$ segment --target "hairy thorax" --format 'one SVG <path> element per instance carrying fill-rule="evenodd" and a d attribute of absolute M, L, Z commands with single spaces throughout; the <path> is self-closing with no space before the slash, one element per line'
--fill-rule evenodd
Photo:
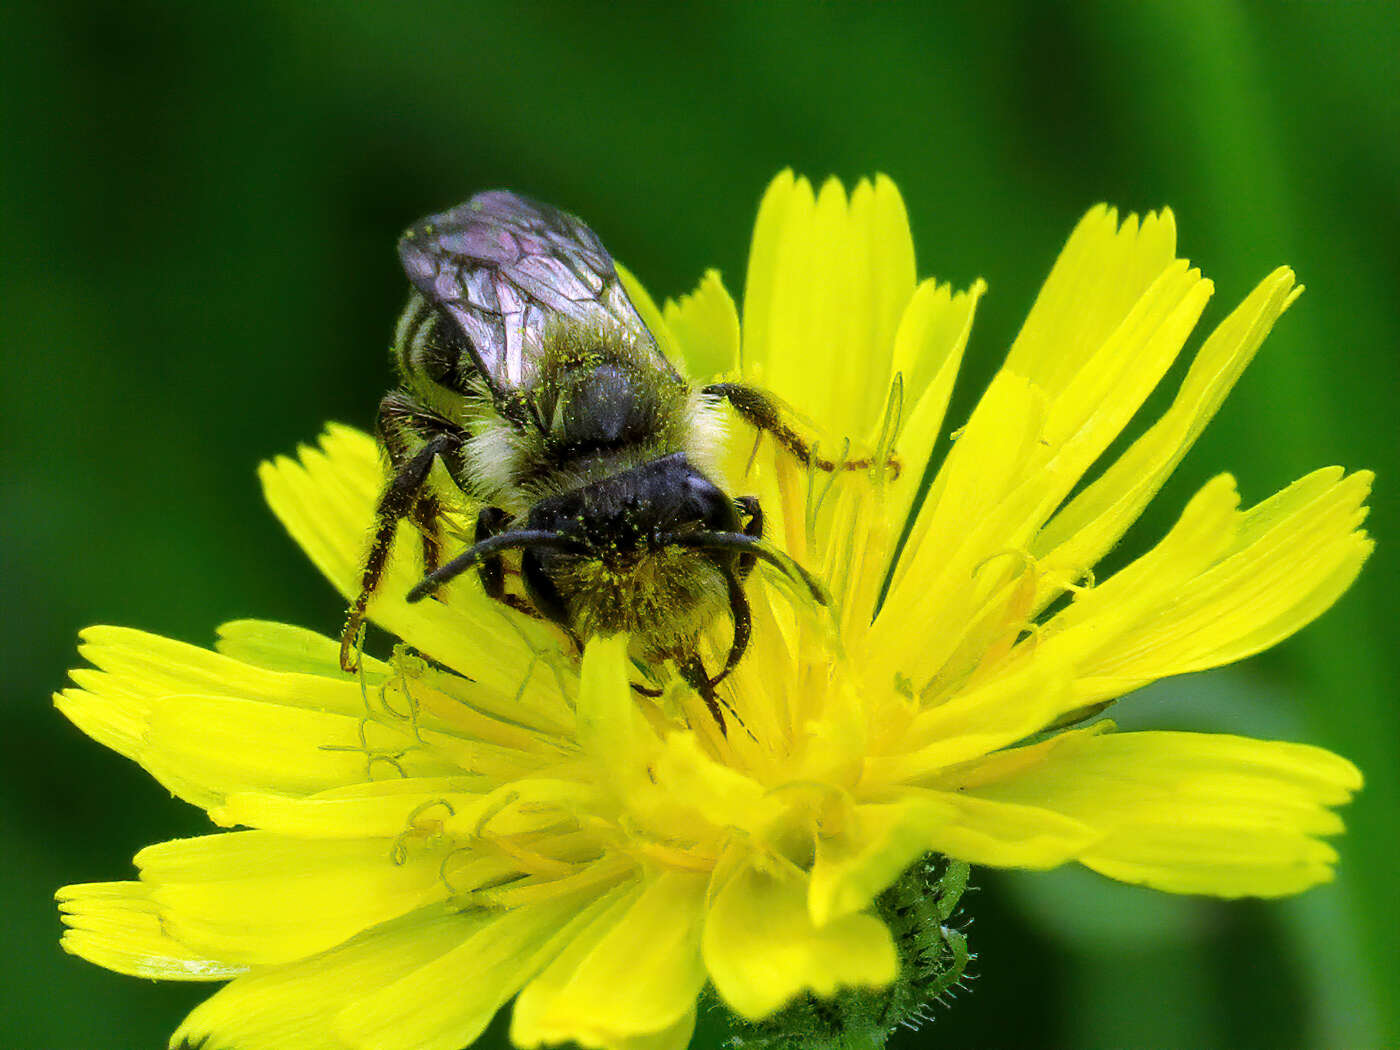
<path fill-rule="evenodd" d="M 684 452 L 701 471 L 712 472 L 723 437 L 722 417 L 713 400 L 670 373 L 657 369 L 651 357 L 618 333 L 597 327 L 560 325 L 549 329 L 537 370 L 517 396 L 510 417 L 482 396 L 470 402 L 478 408 L 465 423 L 472 436 L 464 451 L 464 473 L 477 497 L 518 515 L 540 499 L 583 486 L 675 452 Z"/>

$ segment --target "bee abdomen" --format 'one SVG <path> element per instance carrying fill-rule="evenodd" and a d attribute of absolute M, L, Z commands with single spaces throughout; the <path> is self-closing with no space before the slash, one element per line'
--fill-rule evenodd
<path fill-rule="evenodd" d="M 464 395 L 471 393 L 478 379 L 478 374 L 464 336 L 431 305 L 421 293 L 413 292 L 396 326 L 394 349 L 400 371 L 404 378 L 420 388 L 424 382 Z"/>

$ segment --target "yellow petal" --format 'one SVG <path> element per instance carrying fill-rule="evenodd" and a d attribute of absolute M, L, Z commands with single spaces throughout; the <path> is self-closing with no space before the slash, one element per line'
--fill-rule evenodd
<path fill-rule="evenodd" d="M 502 784 L 495 778 L 465 774 L 445 777 L 411 777 L 364 783 L 320 793 L 309 798 L 254 792 L 231 795 L 225 805 L 210 811 L 216 821 L 225 825 L 239 824 L 302 838 L 384 838 L 413 843 L 447 834 L 468 841 L 488 822 L 496 835 L 528 834 L 556 824 L 565 816 L 595 806 L 599 792 L 594 786 L 576 781 L 545 779 L 511 779 Z"/>
<path fill-rule="evenodd" d="M 1042 463 L 1053 463 L 1062 483 L 1074 484 L 1122 430 L 1171 365 L 1195 325 L 1212 292 L 1212 285 L 1183 261 L 1169 266 L 1145 291 L 1117 327 L 1059 390 L 1047 390 L 1049 406 L 1044 436 L 1045 444 L 1026 467 L 1039 473 Z M 1058 497 L 1068 495 L 1068 487 Z"/>
<path fill-rule="evenodd" d="M 1070 707 L 1070 669 L 1048 655 L 923 710 L 901 732 L 892 754 L 867 757 L 865 764 L 866 785 L 914 782 L 927 779 L 947 767 L 974 759 L 1021 740 L 1043 728 Z"/>
<path fill-rule="evenodd" d="M 331 948 L 367 928 L 445 898 L 448 891 L 441 872 L 446 848 L 410 850 L 396 861 L 391 857 L 393 841 L 381 839 L 307 841 L 251 831 L 172 841 L 144 849 L 135 859 L 168 935 L 195 950 L 230 963 L 256 965 L 285 963 Z"/>
<path fill-rule="evenodd" d="M 775 323 L 774 316 L 781 272 L 779 260 L 791 211 L 809 212 L 813 201 L 810 185 L 806 179 L 797 180 L 790 168 L 774 178 L 765 192 L 758 211 L 748 261 L 744 292 L 741 357 L 745 374 L 762 379 L 766 374 L 772 347 L 771 333 Z"/>
<path fill-rule="evenodd" d="M 223 624 L 217 630 L 216 651 L 232 659 L 271 671 L 312 674 L 333 680 L 345 680 L 346 676 L 339 666 L 339 641 L 302 627 L 269 621 L 246 619 Z M 392 671 L 390 665 L 362 653 L 362 671 L 375 681 Z"/>
<path fill-rule="evenodd" d="M 1073 231 L 1046 280 L 1008 356 L 1005 367 L 1030 379 L 1053 399 L 1063 389 L 1118 326 L 1140 298 L 1176 258 L 1176 234 L 1174 218 L 1170 210 L 1148 214 L 1141 223 L 1131 214 L 1119 225 L 1117 210 L 1100 204 L 1088 212 Z"/>
<path fill-rule="evenodd" d="M 943 811 L 910 798 L 891 803 L 855 805 L 838 833 L 818 837 L 808 896 L 811 921 L 820 928 L 836 918 L 867 909 L 877 895 L 893 883 L 917 858 L 930 851 L 931 827 L 943 818 Z"/>
<path fill-rule="evenodd" d="M 1080 355 L 1074 373 L 1061 376 L 1057 363 L 1036 359 L 1051 376 L 1018 376 L 1009 365 L 990 385 L 935 480 L 906 549 L 944 552 L 963 542 L 986 511 L 1015 493 L 1025 508 L 1023 520 L 1008 522 L 1000 534 L 1002 548 L 1022 549 L 1091 464 L 1113 440 L 1170 365 L 1203 308 L 1211 288 L 1183 262 L 1167 266 L 1095 345 L 1065 350 Z M 920 572 L 918 554 L 900 569 L 900 575 Z"/>
<path fill-rule="evenodd" d="M 717 990 L 731 1008 L 746 1018 L 757 1019 L 773 1012 L 806 989 L 821 997 L 832 997 L 842 987 L 883 987 L 896 979 L 898 962 L 888 929 L 875 917 L 862 913 L 844 915 L 819 928 L 813 924 L 807 905 L 807 880 L 788 873 L 767 873 L 748 862 L 717 892 L 707 918 L 703 938 L 704 961 Z"/>
<path fill-rule="evenodd" d="M 335 1029 L 353 1045 L 376 1050 L 458 1050 L 476 1040 L 500 1008 L 584 927 L 597 898 L 580 898 L 576 893 L 497 913 L 450 950 L 396 980 L 361 992 L 337 1017 Z"/>
<path fill-rule="evenodd" d="M 771 338 L 777 344 L 770 350 L 765 384 L 790 403 L 803 406 L 803 411 L 833 434 L 851 433 L 840 428 L 833 400 L 833 382 L 841 349 L 837 335 L 833 298 L 840 294 L 841 268 L 834 256 L 843 248 L 847 201 L 844 187 L 833 177 L 823 183 L 810 208 L 793 211 L 781 245 L 777 306 Z"/>
<path fill-rule="evenodd" d="M 693 1005 L 678 1021 L 664 1030 L 640 1036 L 617 1038 L 606 1044 L 606 1050 L 686 1050 L 690 1045 L 696 1025 L 696 1010 Z"/>
<path fill-rule="evenodd" d="M 637 707 L 630 684 L 627 656 L 628 639 L 624 634 L 607 638 L 596 636 L 588 640 L 583 657 L 578 704 L 578 741 L 583 751 L 598 761 L 606 779 L 622 794 L 644 789 L 650 783 L 646 767 L 656 747 L 656 739 Z"/>
<path fill-rule="evenodd" d="M 1022 464 L 1032 456 L 1042 437 L 1046 410 L 1044 394 L 1021 376 L 1003 371 L 994 376 L 938 472 L 911 531 L 896 579 L 912 573 L 927 580 L 930 559 L 939 557 L 932 549 L 946 550 L 968 533 L 970 527 L 1012 491 L 1022 478 Z"/>
<path fill-rule="evenodd" d="M 854 784 L 859 779 L 866 748 L 867 722 L 860 695 L 853 683 L 839 675 L 824 688 L 807 687 L 812 696 L 802 720 L 798 744 L 788 764 L 794 780 L 824 783 L 844 788 Z"/>
<path fill-rule="evenodd" d="M 1367 471 L 1344 477 L 1339 467 L 1311 473 L 1268 500 L 1211 530 L 1214 538 L 1193 545 L 1193 552 L 1170 568 L 1153 552 L 1082 596 L 1050 624 L 1048 648 L 1096 636 L 1091 648 L 1081 649 L 1076 701 L 1091 702 L 1162 677 L 1210 667 L 1246 657 L 1288 636 L 1325 611 L 1351 583 L 1371 549 L 1371 541 L 1359 530 L 1371 478 Z"/>
<path fill-rule="evenodd" d="M 676 302 L 669 300 L 665 303 L 663 316 L 677 343 L 688 374 L 701 381 L 726 375 L 737 369 L 739 362 L 740 332 L 737 309 L 717 270 L 711 269 L 706 272 L 696 289 Z"/>
<path fill-rule="evenodd" d="M 1109 674 L 1148 672 L 1149 668 L 1199 669 L 1246 657 L 1286 637 L 1326 609 L 1351 584 L 1372 544 L 1357 528 L 1367 514 L 1363 504 L 1369 492 L 1372 476 L 1368 471 L 1343 477 L 1340 467 L 1311 473 L 1270 499 L 1241 514 L 1234 543 L 1225 556 L 1141 625 L 1137 638 L 1122 637 L 1114 652 L 1100 654 Z M 1144 652 L 1146 638 L 1151 638 L 1151 652 Z"/>
<path fill-rule="evenodd" d="M 208 809 L 221 804 L 227 792 L 252 789 L 307 793 L 364 779 L 369 747 L 391 754 L 403 753 L 412 742 L 406 732 L 366 719 L 365 695 L 358 681 L 290 671 L 275 671 L 138 631 L 96 626 L 85 631 L 81 653 L 99 669 L 71 672 L 77 686 L 55 696 L 55 706 L 88 734 L 141 764 L 181 798 Z M 416 749 L 403 768 L 439 769 L 443 762 Z M 372 669 L 366 671 L 366 689 L 376 684 Z"/>
<path fill-rule="evenodd" d="M 92 664 L 109 675 L 115 691 L 137 697 L 158 698 L 176 694 L 235 696 L 291 707 L 345 714 L 363 714 L 364 701 L 358 681 L 340 672 L 331 677 L 294 670 L 274 670 L 219 653 L 138 630 L 116 627 L 97 626 L 83 630 L 80 652 Z M 369 685 L 378 685 L 377 666 L 366 668 Z"/>
<path fill-rule="evenodd" d="M 949 285 L 928 280 L 921 282 L 905 310 L 896 333 L 892 369 L 901 379 L 899 432 L 896 446 L 902 468 L 899 477 L 888 482 L 887 515 L 901 528 L 911 512 L 935 444 L 940 435 L 947 406 L 969 336 L 977 304 L 987 287 L 980 279 L 968 291 L 954 293 Z"/>
<path fill-rule="evenodd" d="M 449 820 L 455 822 L 481 812 L 484 794 L 463 789 L 471 787 L 471 777 L 442 777 L 390 780 L 321 793 L 309 798 L 262 792 L 241 792 L 230 795 L 225 804 L 210 811 L 214 820 L 223 826 L 241 825 L 282 834 L 310 838 L 392 838 L 419 828 L 425 837 L 432 829 L 440 832 Z"/>
<path fill-rule="evenodd" d="M 56 894 L 65 927 L 61 943 L 64 950 L 119 973 L 151 979 L 195 981 L 226 980 L 241 975 L 248 967 L 209 957 L 172 938 L 164 927 L 159 906 L 150 898 L 151 886 L 141 882 L 88 883 L 65 887 Z"/>
<path fill-rule="evenodd" d="M 335 1031 L 335 1017 L 368 990 L 382 988 L 454 949 L 489 922 L 490 914 L 457 912 L 438 907 L 419 912 L 369 932 L 339 948 L 300 962 L 240 977 L 194 1010 L 172 1037 L 171 1046 L 256 1047 L 260 1050 L 369 1050 L 368 1045 L 355 1043 Z"/>
<path fill-rule="evenodd" d="M 530 673 L 536 654 L 558 649 L 557 637 L 548 628 L 488 599 L 475 576 L 466 573 L 441 589 L 448 601 L 429 599 L 410 605 L 404 598 L 421 577 L 420 546 L 416 533 L 406 522 L 400 526 L 392 557 L 369 608 L 370 617 L 398 638 L 412 638 L 416 649 L 474 679 L 480 686 L 517 698 L 521 721 L 537 708 L 553 723 L 567 717 L 567 707 L 554 682 Z M 377 447 L 369 436 L 345 427 L 329 426 L 319 449 L 301 448 L 299 462 L 283 457 L 261 465 L 259 474 L 269 505 L 305 553 L 347 600 L 357 595 L 376 502 L 385 478 Z"/>
<path fill-rule="evenodd" d="M 745 291 L 743 364 L 745 377 L 798 406 L 836 439 L 847 436 L 859 440 L 876 424 L 888 390 L 894 331 L 914 288 L 914 255 L 902 199 L 888 178 L 859 184 L 849 200 L 839 180 L 829 179 L 815 197 L 809 183 L 786 172 L 772 183 L 759 210 Z"/>
<path fill-rule="evenodd" d="M 1032 549 L 1046 571 L 1038 609 L 1059 592 L 1058 581 L 1076 581 L 1121 538 L 1209 422 L 1279 316 L 1303 289 L 1295 286 L 1293 272 L 1285 267 L 1275 271 L 1213 332 L 1195 358 L 1169 410 L 1094 482 L 1054 516 L 1039 534 Z"/>
<path fill-rule="evenodd" d="M 567 946 L 526 984 L 518 996 L 512 1011 L 511 1042 L 520 1047 L 531 1047 L 556 1041 L 556 1037 L 548 1027 L 542 1027 L 541 1023 L 558 994 L 567 986 L 576 969 L 628 913 L 641 895 L 641 883 L 629 883 L 604 896 L 574 921 L 574 932 Z"/>
<path fill-rule="evenodd" d="M 668 736 L 654 766 L 657 784 L 705 822 L 718 828 L 754 828 L 776 817 L 782 810 L 781 802 L 767 796 L 766 789 L 752 778 L 707 756 L 693 733 L 674 733 Z M 680 835 L 689 829 L 677 827 L 668 830 Z"/>
<path fill-rule="evenodd" d="M 651 1035 L 669 1030 L 693 1012 L 695 1000 L 706 978 L 699 954 L 706 876 L 671 872 L 660 874 L 623 907 L 612 909 L 520 993 L 512 1021 L 512 1041 L 525 1046 L 575 1041 L 586 1046 L 613 1046 L 619 1039 Z"/>
<path fill-rule="evenodd" d="M 656 340 L 658 349 L 665 358 L 679 369 L 686 363 L 681 346 L 667 324 L 663 314 L 645 287 L 630 271 L 620 264 L 614 262 L 620 281 L 643 323 Z"/>
<path fill-rule="evenodd" d="M 816 532 L 828 536 L 822 564 L 811 566 L 826 583 L 833 607 L 840 612 L 839 634 L 853 649 L 861 646 L 873 618 L 895 542 L 903 528 L 903 520 L 895 521 L 889 503 L 880 500 L 874 487 L 850 478 L 841 478 L 834 481 L 835 496 L 826 498 L 822 506 L 830 512 L 830 524 L 823 524 L 823 514 L 818 514 Z"/>
<path fill-rule="evenodd" d="M 1105 581 L 1076 595 L 1076 600 L 1052 619 L 1044 631 L 1037 650 L 1028 650 L 1035 659 L 1053 657 L 1075 667 L 1081 677 L 1089 676 L 1115 644 L 1163 605 L 1168 604 L 1230 547 L 1238 530 L 1238 498 L 1233 479 L 1224 474 L 1210 481 L 1188 504 L 1175 526 L 1153 549 Z"/>
<path fill-rule="evenodd" d="M 1006 520 L 999 533 L 1000 547 L 1024 550 L 1035 532 L 1117 434 L 1171 364 L 1209 296 L 1211 287 L 1183 262 L 1174 260 L 1174 235 L 1169 218 L 1148 217 L 1140 232 L 1134 217 L 1119 232 L 1115 214 L 1096 209 L 1082 222 L 1058 263 L 1002 372 L 994 379 L 933 482 L 896 573 L 896 584 L 910 574 L 927 581 L 931 568 L 926 562 L 963 543 L 988 510 L 1014 495 L 1023 508 L 1021 521 Z M 991 557 L 997 549 L 985 549 L 980 557 Z"/>
<path fill-rule="evenodd" d="M 252 790 L 301 795 L 361 782 L 378 775 L 441 776 L 460 771 L 459 765 L 418 745 L 411 731 L 368 718 L 314 712 L 239 699 L 220 697 L 171 696 L 152 705 L 145 740 L 136 758 L 156 776 L 188 797 L 202 790 L 222 801 L 229 793 Z"/>
<path fill-rule="evenodd" d="M 1358 771 L 1344 759 L 1314 747 L 1220 735 L 1159 732 L 1083 735 L 1072 748 L 1044 749 L 1038 762 L 1011 771 L 1002 779 L 967 787 L 968 798 L 1045 808 L 1095 828 L 1103 836 L 1079 854 L 1081 862 L 1113 878 L 1174 892 L 1225 896 L 1275 896 L 1293 893 L 1330 878 L 1335 852 L 1315 836 L 1338 833 L 1342 825 L 1327 807 L 1344 803 L 1362 782 Z"/>
<path fill-rule="evenodd" d="M 952 791 L 911 790 L 908 796 L 924 810 L 914 809 L 928 830 L 928 849 L 969 863 L 995 867 L 1048 869 L 1082 856 L 1083 852 L 1102 837 L 1102 832 L 1084 822 L 1031 801 L 1022 804 Z"/>
<path fill-rule="evenodd" d="M 905 206 L 897 187 L 887 176 L 877 175 L 873 183 L 862 178 L 851 193 L 845 234 L 848 246 L 841 261 L 846 268 L 848 302 L 844 318 L 847 326 L 836 351 L 833 402 L 845 411 L 844 422 L 835 433 L 860 438 L 872 437 L 888 392 L 896 331 L 915 288 L 915 254 Z"/>

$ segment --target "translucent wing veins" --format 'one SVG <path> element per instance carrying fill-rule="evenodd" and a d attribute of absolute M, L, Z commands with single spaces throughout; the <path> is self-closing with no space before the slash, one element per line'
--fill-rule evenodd
<path fill-rule="evenodd" d="M 498 399 L 530 384 L 547 324 L 558 316 L 621 329 L 654 352 L 659 367 L 674 375 L 623 289 L 612 259 L 594 232 L 575 216 L 507 191 L 482 192 L 460 206 L 426 219 L 409 229 L 398 243 L 402 265 L 413 286 L 453 322 L 467 338 L 475 363 Z"/>

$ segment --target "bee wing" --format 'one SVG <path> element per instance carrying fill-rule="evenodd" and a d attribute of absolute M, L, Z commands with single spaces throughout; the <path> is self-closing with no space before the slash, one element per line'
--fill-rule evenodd
<path fill-rule="evenodd" d="M 592 229 L 570 214 L 504 190 L 479 193 L 462 205 L 424 220 L 408 230 L 398 244 L 405 272 L 416 289 L 449 317 L 467 339 L 476 365 L 498 398 L 529 384 L 533 377 L 545 328 L 552 318 L 563 317 L 621 328 L 653 351 L 660 367 L 675 376 L 621 285 L 612 259 Z"/>

